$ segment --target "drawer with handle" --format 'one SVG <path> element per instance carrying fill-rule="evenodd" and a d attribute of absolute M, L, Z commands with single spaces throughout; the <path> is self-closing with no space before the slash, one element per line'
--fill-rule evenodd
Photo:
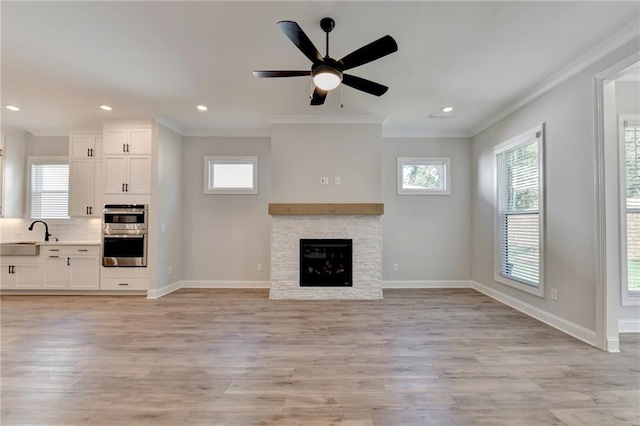
<path fill-rule="evenodd" d="M 42 245 L 41 248 L 41 252 L 46 256 L 67 256 L 71 255 L 82 256 L 99 256 L 100 246 L 68 246 L 58 245 L 54 246 Z"/>
<path fill-rule="evenodd" d="M 149 280 L 142 278 L 101 278 L 100 285 L 100 290 L 115 291 L 123 291 L 132 290 L 137 291 L 144 290 L 142 291 L 148 290 L 149 284 Z"/>

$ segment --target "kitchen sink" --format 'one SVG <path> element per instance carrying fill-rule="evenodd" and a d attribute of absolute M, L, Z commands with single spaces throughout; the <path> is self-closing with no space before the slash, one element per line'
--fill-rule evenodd
<path fill-rule="evenodd" d="M 39 255 L 40 251 L 40 246 L 37 242 L 33 241 L 25 241 L 27 242 L 22 242 L 4 243 L 0 244 L 0 256 L 35 256 Z"/>

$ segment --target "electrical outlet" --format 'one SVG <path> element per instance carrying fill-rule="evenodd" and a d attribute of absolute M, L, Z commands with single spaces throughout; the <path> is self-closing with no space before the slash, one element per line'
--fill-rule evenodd
<path fill-rule="evenodd" d="M 320 184 L 325 185 L 326 185 L 330 182 L 329 181 L 328 177 L 321 177 L 320 180 Z"/>
<path fill-rule="evenodd" d="M 557 289 L 553 288 L 551 290 L 551 299 L 555 301 L 559 300 L 558 299 L 558 293 Z"/>
<path fill-rule="evenodd" d="M 262 271 L 262 264 L 257 264 L 257 271 Z"/>
<path fill-rule="evenodd" d="M 168 274 L 172 274 L 172 266 L 168 266 Z"/>
<path fill-rule="evenodd" d="M 398 271 L 398 264 L 393 264 L 392 268 L 394 272 L 395 271 Z"/>
<path fill-rule="evenodd" d="M 336 185 L 340 185 L 341 183 L 341 178 L 338 176 L 337 175 L 334 179 L 335 186 Z"/>

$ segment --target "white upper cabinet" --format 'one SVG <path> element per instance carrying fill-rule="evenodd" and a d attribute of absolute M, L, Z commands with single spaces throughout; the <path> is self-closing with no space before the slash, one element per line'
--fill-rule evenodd
<path fill-rule="evenodd" d="M 71 135 L 70 140 L 69 155 L 71 159 L 84 159 L 88 158 L 97 159 L 101 159 L 102 153 L 102 134 L 90 135 L 82 135 Z"/>
<path fill-rule="evenodd" d="M 69 164 L 70 168 L 69 197 L 69 217 L 100 217 L 102 210 L 101 206 L 102 190 L 102 133 L 99 134 L 71 134 L 69 148 L 70 157 Z"/>
<path fill-rule="evenodd" d="M 152 144 L 151 128 L 115 128 L 105 125 L 103 133 L 103 147 L 105 155 L 114 155 L 129 154 L 134 155 L 147 154 L 151 154 Z"/>

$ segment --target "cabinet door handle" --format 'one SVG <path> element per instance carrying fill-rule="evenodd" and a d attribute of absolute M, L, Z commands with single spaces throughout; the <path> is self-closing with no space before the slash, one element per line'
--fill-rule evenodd
<path fill-rule="evenodd" d="M 90 151 L 89 147 L 88 149 L 87 147 L 87 156 L 90 157 L 91 156 Z"/>
<path fill-rule="evenodd" d="M 13 274 L 17 273 L 15 271 L 15 265 L 12 265 L 11 268 L 11 273 Z"/>
<path fill-rule="evenodd" d="M 86 213 L 88 216 L 89 212 L 89 208 L 87 205 L 86 209 Z"/>
<path fill-rule="evenodd" d="M 78 249 L 78 252 L 88 252 L 88 249 Z"/>
<path fill-rule="evenodd" d="M 129 150 L 129 144 L 125 145 L 127 146 L 127 153 L 131 152 Z"/>
<path fill-rule="evenodd" d="M 70 266 L 70 259 L 71 258 L 67 257 L 67 266 Z"/>
<path fill-rule="evenodd" d="M 125 185 L 126 184 L 122 183 L 122 192 L 125 192 Z"/>
<path fill-rule="evenodd" d="M 127 286 L 130 284 L 126 283 L 120 283 L 117 285 L 122 286 Z"/>
<path fill-rule="evenodd" d="M 128 183 L 125 184 L 126 192 L 128 192 Z"/>
<path fill-rule="evenodd" d="M 96 156 L 94 154 L 94 149 L 91 149 L 91 157 L 92 157 Z"/>
<path fill-rule="evenodd" d="M 61 250 L 57 249 L 50 249 L 50 251 L 54 252 L 58 252 Z"/>
<path fill-rule="evenodd" d="M 8 267 L 8 273 L 11 274 L 12 274 L 12 267 L 10 264 Z"/>
<path fill-rule="evenodd" d="M 123 144 L 123 152 L 126 152 L 126 144 Z"/>
<path fill-rule="evenodd" d="M 93 209 L 91 205 L 89 208 L 89 214 L 92 214 L 92 209 Z"/>
<path fill-rule="evenodd" d="M 50 255 L 49 258 L 59 258 L 59 256 L 55 255 Z"/>

